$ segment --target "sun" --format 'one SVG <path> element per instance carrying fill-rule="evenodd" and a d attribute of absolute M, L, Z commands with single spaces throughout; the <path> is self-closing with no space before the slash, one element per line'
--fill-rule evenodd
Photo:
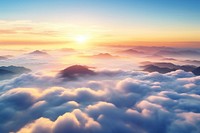
<path fill-rule="evenodd" d="M 76 36 L 75 36 L 74 40 L 79 44 L 83 44 L 87 42 L 89 38 L 88 37 L 87 35 L 78 35 Z"/>

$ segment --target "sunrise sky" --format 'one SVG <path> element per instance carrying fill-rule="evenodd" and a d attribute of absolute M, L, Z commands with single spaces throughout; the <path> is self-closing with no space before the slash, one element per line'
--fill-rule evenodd
<path fill-rule="evenodd" d="M 192 47 L 200 47 L 200 1 L 198 0 L 120 0 L 49 0 L 5 0 L 0 2 L 0 44 L 2 48 L 12 45 L 12 48 L 32 47 L 49 48 L 59 48 L 66 47 L 79 48 L 87 46 L 108 45 L 159 45 L 185 47 L 189 45 Z"/>
<path fill-rule="evenodd" d="M 0 0 L 0 133 L 200 133 L 200 11 L 200 0 Z"/>

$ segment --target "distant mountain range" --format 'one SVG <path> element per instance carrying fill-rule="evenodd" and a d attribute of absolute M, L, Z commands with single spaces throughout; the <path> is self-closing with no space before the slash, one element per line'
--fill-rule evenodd
<path fill-rule="evenodd" d="M 150 63 L 146 65 L 142 66 L 140 67 L 142 67 L 144 71 L 152 72 L 167 73 L 169 72 L 179 70 L 177 69 L 183 70 L 187 72 L 191 72 L 195 75 L 200 75 L 200 67 L 197 67 L 193 65 L 176 65 L 172 63 L 160 62 L 156 63 Z"/>
<path fill-rule="evenodd" d="M 108 53 L 98 53 L 100 54 L 86 56 L 80 56 L 83 57 L 89 58 L 102 59 L 100 58 L 105 59 L 103 58 L 109 59 L 118 58 L 118 56 L 114 56 Z"/>
<path fill-rule="evenodd" d="M 177 70 L 176 69 L 172 69 L 165 67 L 160 67 L 153 65 L 147 65 L 149 66 L 145 66 L 144 70 L 143 68 L 144 71 L 153 72 L 166 73 L 173 71 Z"/>
<path fill-rule="evenodd" d="M 161 50 L 156 53 L 156 54 L 160 55 L 171 56 L 187 56 L 185 55 L 190 56 L 198 56 L 199 58 L 200 54 L 200 51 L 194 50 Z"/>
<path fill-rule="evenodd" d="M 147 58 L 160 59 L 165 58 L 165 60 L 174 58 L 175 57 L 186 57 L 186 56 L 191 58 L 198 59 L 200 56 L 200 49 L 188 49 L 180 48 L 162 47 L 155 47 L 138 46 L 127 49 L 116 52 L 119 54 L 123 54 L 137 56 L 142 56 Z M 197 62 L 195 60 L 191 63 L 198 66 L 199 61 Z M 191 62 L 189 61 L 184 61 L 187 62 Z"/>
<path fill-rule="evenodd" d="M 128 50 L 119 51 L 118 53 L 124 54 L 135 55 L 144 55 L 145 53 L 144 52 L 133 49 L 126 49 Z"/>

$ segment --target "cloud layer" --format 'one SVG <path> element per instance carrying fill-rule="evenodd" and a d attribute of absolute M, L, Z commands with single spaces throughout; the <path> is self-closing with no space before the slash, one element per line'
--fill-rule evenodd
<path fill-rule="evenodd" d="M 121 71 L 115 71 L 103 70 L 97 75 L 73 81 L 64 81 L 55 77 L 50 77 L 38 74 L 26 74 L 10 81 L 1 86 L 0 99 L 0 132 L 14 132 L 25 133 L 29 132 L 36 133 L 67 133 L 65 132 L 75 133 L 79 132 L 86 133 L 126 133 L 172 133 L 176 132 L 187 133 L 196 133 L 200 132 L 200 123 L 200 92 L 199 88 L 200 84 L 200 76 L 195 76 L 191 73 L 180 70 L 164 74 L 160 74 L 156 72 L 152 73 L 147 73 L 131 71 L 127 72 Z M 108 75 L 112 73 L 112 77 Z"/>

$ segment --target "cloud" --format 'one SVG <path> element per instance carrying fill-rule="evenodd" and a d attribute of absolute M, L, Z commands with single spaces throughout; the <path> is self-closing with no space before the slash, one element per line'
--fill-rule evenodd
<path fill-rule="evenodd" d="M 192 132 L 197 133 L 200 131 L 199 124 L 200 102 L 199 90 L 200 80 L 199 76 L 195 76 L 191 73 L 180 70 L 164 74 L 156 73 L 150 73 L 118 70 L 118 71 L 103 70 L 94 72 L 98 75 L 83 78 L 80 80 L 63 81 L 62 79 L 55 77 L 51 77 L 40 74 L 26 74 L 11 80 L 0 86 L 0 132 L 17 132 L 21 133 L 30 132 L 35 133 L 42 132 L 46 133 L 79 132 L 86 133 L 90 132 L 101 133 L 110 133 L 114 132 L 119 133 L 155 133 Z"/>
<path fill-rule="evenodd" d="M 179 132 L 186 133 L 190 132 L 197 133 L 200 131 L 199 126 L 198 128 L 199 124 L 198 124 L 200 121 L 200 114 L 198 113 L 189 112 L 187 113 L 182 113 L 178 114 L 179 118 L 180 119 L 175 120 L 172 124 L 168 130 L 169 133 Z"/>
<path fill-rule="evenodd" d="M 31 21 L 25 20 L 23 21 L 0 21 L 1 28 L 0 30 L 0 34 L 8 35 L 21 34 L 22 34 L 41 35 L 39 36 L 43 35 L 44 36 L 49 35 L 47 36 L 52 35 L 56 35 L 60 32 L 58 32 L 57 27 L 55 27 L 55 23 L 54 25 L 52 24 L 42 23 L 38 23 L 38 25 L 35 23 Z M 51 28 L 51 26 L 54 26 L 55 28 Z"/>
<path fill-rule="evenodd" d="M 84 132 L 92 132 L 100 130 L 101 127 L 99 123 L 95 121 L 85 113 L 78 109 L 76 109 L 71 112 L 72 113 L 66 113 L 58 117 L 55 121 L 51 121 L 50 119 L 44 118 L 43 117 L 38 119 L 31 123 L 27 125 L 18 132 L 19 133 L 31 132 L 34 133 L 43 132 L 47 133 L 52 132 L 61 133 L 65 133 L 66 131 L 71 133 Z"/>

